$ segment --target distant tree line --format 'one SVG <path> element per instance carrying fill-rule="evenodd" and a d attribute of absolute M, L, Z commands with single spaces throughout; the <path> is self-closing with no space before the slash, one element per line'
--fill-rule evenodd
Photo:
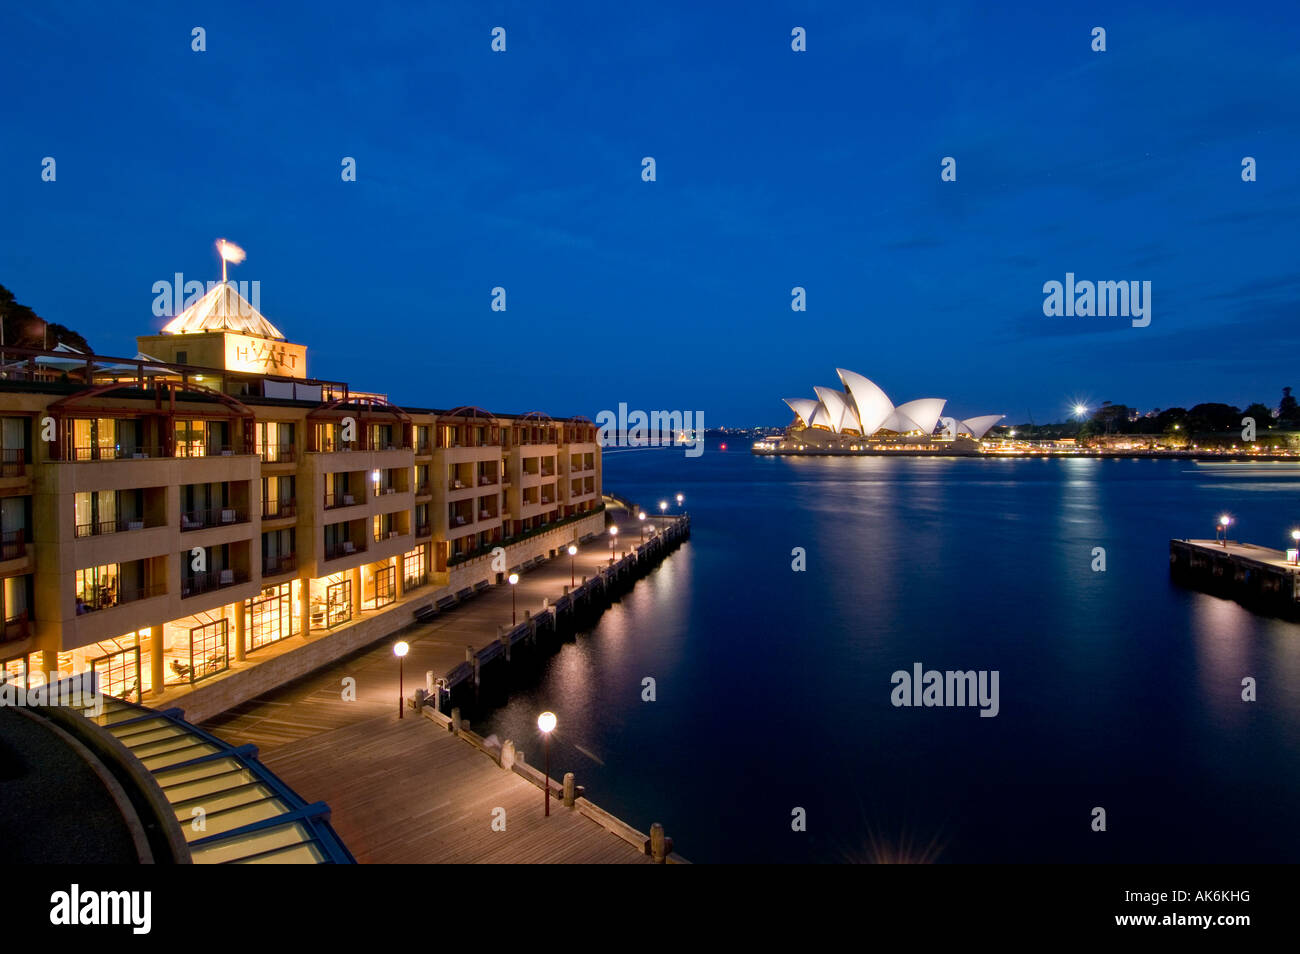
<path fill-rule="evenodd" d="M 1132 409 L 1126 405 L 1104 402 L 1099 408 L 1090 411 L 1086 418 L 1038 425 L 1026 423 L 1002 426 L 998 431 L 1003 434 L 1013 429 L 1018 437 L 1037 439 L 1083 438 L 1111 435 L 1180 435 L 1208 434 L 1241 431 L 1243 417 L 1253 417 L 1258 435 L 1273 430 L 1286 431 L 1300 429 L 1300 407 L 1290 387 L 1284 387 L 1277 411 L 1261 402 L 1254 402 L 1244 408 L 1222 403 L 1204 403 L 1188 408 L 1177 407 L 1160 410 L 1152 416 L 1133 417 Z"/>
<path fill-rule="evenodd" d="M 81 334 L 59 323 L 47 322 L 28 306 L 18 303 L 10 290 L 0 284 L 0 327 L 3 344 L 7 346 L 40 349 L 48 348 L 53 349 L 57 344 L 62 343 L 84 352 L 92 352 L 90 346 Z"/>

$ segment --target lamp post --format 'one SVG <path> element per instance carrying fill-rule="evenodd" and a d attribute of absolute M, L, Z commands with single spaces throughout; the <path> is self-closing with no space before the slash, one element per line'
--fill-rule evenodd
<path fill-rule="evenodd" d="M 1216 534 L 1221 531 L 1222 535 L 1222 544 L 1226 550 L 1228 528 L 1231 522 L 1231 517 L 1225 514 L 1220 517 L 1216 530 Z"/>
<path fill-rule="evenodd" d="M 640 539 L 643 544 L 644 542 L 644 536 L 645 526 L 644 522 L 647 516 L 643 510 L 638 513 L 638 518 L 640 530 Z"/>
<path fill-rule="evenodd" d="M 576 575 L 574 567 L 574 559 L 578 551 L 577 546 L 571 544 L 568 548 L 568 552 L 571 558 L 571 590 L 575 585 Z"/>
<path fill-rule="evenodd" d="M 611 543 L 611 552 L 610 563 L 611 567 L 615 561 L 615 545 L 617 538 L 618 530 L 618 526 L 615 524 L 610 527 L 609 531 Z"/>
<path fill-rule="evenodd" d="M 681 510 L 683 504 L 684 498 L 683 494 L 679 493 L 676 496 L 676 501 L 679 511 Z"/>
<path fill-rule="evenodd" d="M 1296 551 L 1295 565 L 1300 565 L 1300 529 L 1294 529 L 1291 533 L 1291 537 Z"/>
<path fill-rule="evenodd" d="M 550 785 L 549 764 L 549 743 L 550 733 L 554 730 L 557 720 L 554 713 L 547 711 L 538 716 L 538 726 L 543 735 L 544 741 L 544 761 L 545 765 L 544 786 L 544 815 L 549 818 Z"/>
<path fill-rule="evenodd" d="M 403 675 L 403 668 L 404 658 L 409 651 L 409 644 L 404 641 L 398 641 L 393 648 L 394 653 L 399 660 L 399 719 L 404 718 L 404 709 L 403 700 L 404 694 Z"/>
<path fill-rule="evenodd" d="M 667 501 L 661 501 L 659 506 L 661 513 L 661 518 L 666 518 Z"/>
<path fill-rule="evenodd" d="M 512 626 L 517 623 L 516 611 L 517 609 L 516 591 L 515 587 L 518 582 L 519 578 L 518 574 L 511 573 L 508 578 L 508 582 L 511 586 L 512 600 Z"/>

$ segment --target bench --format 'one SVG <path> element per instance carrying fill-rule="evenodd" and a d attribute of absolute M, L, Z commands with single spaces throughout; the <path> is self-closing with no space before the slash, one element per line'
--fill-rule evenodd
<path fill-rule="evenodd" d="M 439 599 L 435 602 L 434 607 L 437 611 L 445 610 L 457 602 L 457 598 L 452 595 L 448 595 Z"/>

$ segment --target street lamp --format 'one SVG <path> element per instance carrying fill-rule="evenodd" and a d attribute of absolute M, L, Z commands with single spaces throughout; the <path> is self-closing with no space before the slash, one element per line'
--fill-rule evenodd
<path fill-rule="evenodd" d="M 644 541 L 644 533 L 645 527 L 644 522 L 647 516 L 643 510 L 638 513 L 638 518 L 640 530 L 640 537 L 642 544 Z"/>
<path fill-rule="evenodd" d="M 661 517 L 666 517 L 667 501 L 661 501 L 659 506 L 661 513 Z"/>
<path fill-rule="evenodd" d="M 557 721 L 555 714 L 547 710 L 538 717 L 538 728 L 543 733 L 545 757 L 544 796 L 545 816 L 549 817 L 550 786 L 549 763 L 549 743 L 550 733 L 555 729 Z"/>
<path fill-rule="evenodd" d="M 684 498 L 683 494 L 679 493 L 676 496 L 676 502 L 679 509 L 681 508 L 683 504 Z"/>
<path fill-rule="evenodd" d="M 403 698 L 404 694 L 403 677 L 403 666 L 404 658 L 409 651 L 409 644 L 404 641 L 398 641 L 393 648 L 394 653 L 399 660 L 399 719 L 404 718 L 404 711 Z"/>
<path fill-rule="evenodd" d="M 1231 520 L 1229 515 L 1224 514 L 1219 519 L 1218 525 L 1216 528 L 1216 537 L 1219 531 L 1222 533 L 1222 544 L 1226 549 L 1227 541 L 1227 533 Z"/>
<path fill-rule="evenodd" d="M 610 563 L 612 567 L 615 560 L 615 544 L 617 539 L 618 527 L 616 524 L 610 527 L 609 531 L 611 542 L 611 552 Z"/>
<path fill-rule="evenodd" d="M 1295 546 L 1296 558 L 1294 562 L 1298 565 L 1300 565 L 1300 529 L 1294 529 L 1291 533 L 1291 537 Z"/>
<path fill-rule="evenodd" d="M 570 545 L 568 548 L 568 552 L 571 558 L 571 590 L 575 585 L 576 576 L 574 568 L 574 559 L 578 551 L 577 545 Z"/>
<path fill-rule="evenodd" d="M 519 580 L 518 574 L 513 573 L 508 576 L 508 582 L 511 586 L 512 600 L 512 626 L 517 623 L 516 610 L 517 605 L 516 596 L 516 591 L 515 586 Z"/>

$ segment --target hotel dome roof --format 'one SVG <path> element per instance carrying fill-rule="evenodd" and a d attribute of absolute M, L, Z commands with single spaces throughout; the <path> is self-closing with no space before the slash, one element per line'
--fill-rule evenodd
<path fill-rule="evenodd" d="M 215 284 L 199 299 L 167 323 L 162 330 L 164 334 L 189 334 L 206 332 L 229 331 L 284 341 L 285 336 L 242 296 L 230 281 Z"/>

